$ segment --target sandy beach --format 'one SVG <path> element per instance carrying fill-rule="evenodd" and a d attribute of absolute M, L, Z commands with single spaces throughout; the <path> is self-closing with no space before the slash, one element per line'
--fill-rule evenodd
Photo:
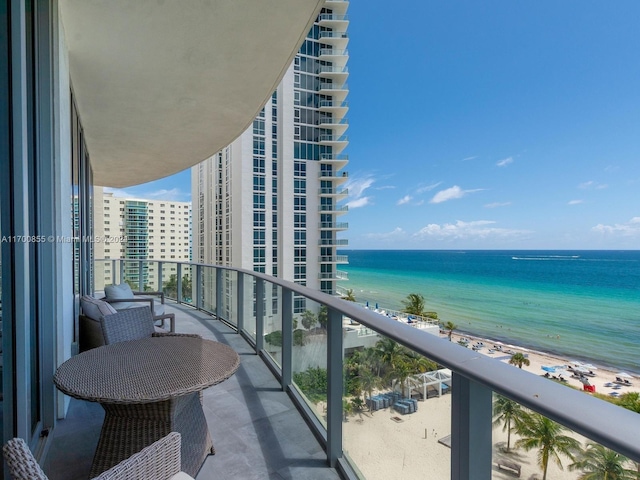
<path fill-rule="evenodd" d="M 450 448 L 438 441 L 450 434 L 451 394 L 418 402 L 418 411 L 412 414 L 401 415 L 390 408 L 383 409 L 373 412 L 366 411 L 349 416 L 348 421 L 344 423 L 344 450 L 367 479 L 405 479 L 426 478 L 439 479 L 450 478 Z M 510 345 L 501 345 L 503 352 L 488 353 L 490 349 L 500 343 L 467 335 L 453 334 L 452 341 L 456 342 L 463 336 L 470 341 L 469 347 L 478 342 L 483 342 L 485 346 L 479 351 L 507 364 L 512 355 L 504 352 L 511 351 L 526 354 L 530 364 L 522 369 L 536 375 L 544 375 L 543 366 L 571 365 L 571 359 L 531 351 L 524 348 Z M 507 441 L 507 433 L 499 427 L 493 429 L 494 459 L 504 458 L 521 466 L 520 478 L 532 480 L 542 478 L 542 473 L 536 462 L 536 451 L 513 450 L 513 443 L 519 438 L 512 432 L 511 439 L 512 451 L 506 454 L 503 450 Z M 595 377 L 589 377 L 589 382 L 596 387 L 596 392 L 607 394 L 615 390 L 604 385 L 614 382 L 617 371 L 598 367 L 590 369 L 595 373 Z M 569 472 L 567 466 L 571 460 L 563 457 L 564 471 L 550 461 L 547 479 L 577 479 L 580 472 Z M 512 472 L 499 469 L 494 463 L 492 478 L 497 479 L 516 478 Z M 617 392 L 640 391 L 640 378 L 631 378 L 632 386 L 621 387 Z M 571 386 L 582 388 L 582 384 L 577 378 L 571 378 L 571 371 L 566 371 L 561 373 Z M 577 434 L 571 434 L 583 444 L 587 441 Z"/>

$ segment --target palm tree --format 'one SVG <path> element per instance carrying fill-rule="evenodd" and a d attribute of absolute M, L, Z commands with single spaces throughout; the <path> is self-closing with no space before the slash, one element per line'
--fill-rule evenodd
<path fill-rule="evenodd" d="M 406 296 L 407 298 L 401 302 L 404 306 L 403 312 L 412 315 L 423 316 L 425 305 L 424 296 L 420 294 L 412 293 Z"/>
<path fill-rule="evenodd" d="M 637 478 L 635 472 L 625 468 L 625 463 L 629 460 L 620 454 L 601 445 L 589 442 L 583 451 L 579 453 L 576 461 L 568 467 L 570 471 L 578 470 L 582 470 L 583 474 L 577 480 L 633 480 Z"/>
<path fill-rule="evenodd" d="M 520 404 L 512 400 L 498 394 L 493 404 L 493 426 L 503 426 L 502 431 L 507 431 L 508 434 L 506 450 L 510 451 L 510 439 L 511 431 L 528 418 L 528 412 L 522 408 Z"/>
<path fill-rule="evenodd" d="M 356 300 L 353 290 L 354 289 L 348 289 L 343 297 L 341 298 L 348 301 L 355 302 Z"/>
<path fill-rule="evenodd" d="M 388 369 L 386 370 L 393 370 L 398 364 L 405 353 L 405 347 L 388 338 L 383 338 L 377 342 L 374 348 L 377 357 L 382 365 Z"/>
<path fill-rule="evenodd" d="M 560 455 L 565 455 L 574 461 L 574 454 L 580 450 L 580 443 L 575 439 L 562 433 L 567 430 L 565 427 L 537 413 L 530 414 L 527 420 L 520 423 L 517 427 L 517 432 L 522 438 L 515 443 L 516 447 L 522 447 L 527 451 L 538 448 L 537 462 L 543 471 L 543 480 L 546 480 L 549 459 L 553 459 L 560 469 L 563 469 Z"/>
<path fill-rule="evenodd" d="M 524 365 L 528 366 L 530 365 L 530 361 L 529 360 L 524 354 L 520 353 L 516 353 L 510 358 L 509 363 L 509 364 L 517 366 L 521 369 L 523 364 Z"/>
<path fill-rule="evenodd" d="M 448 337 L 449 341 L 452 341 L 452 334 L 453 330 L 458 328 L 458 326 L 454 323 L 451 321 L 447 321 L 444 325 L 445 330 L 448 330 Z"/>

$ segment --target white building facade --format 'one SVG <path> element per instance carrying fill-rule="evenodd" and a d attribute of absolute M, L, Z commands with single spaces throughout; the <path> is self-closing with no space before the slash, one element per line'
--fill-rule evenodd
<path fill-rule="evenodd" d="M 193 240 L 193 261 L 239 267 L 283 278 L 331 294 L 336 294 L 338 280 L 345 280 L 347 274 L 338 270 L 339 265 L 347 263 L 347 257 L 336 254 L 339 247 L 347 246 L 347 240 L 338 236 L 347 229 L 347 223 L 339 221 L 348 208 L 340 203 L 348 195 L 343 185 L 347 180 L 347 156 L 342 153 L 347 145 L 347 84 L 348 70 L 347 1 L 326 1 L 294 60 L 274 93 L 248 129 L 235 141 L 212 157 L 192 168 L 192 198 L 195 212 Z M 306 308 L 303 299 L 294 299 L 294 311 L 299 313 Z"/>
<path fill-rule="evenodd" d="M 97 185 L 94 189 L 94 228 L 96 240 L 94 250 L 96 259 L 164 260 L 163 272 L 166 277 L 177 273 L 177 262 L 191 262 L 191 231 L 192 215 L 191 202 L 184 202 L 169 200 L 152 200 L 133 198 L 117 197 Z M 156 263 L 142 263 L 142 273 L 138 263 L 125 264 L 125 272 L 113 272 L 111 262 L 95 262 L 96 282 L 101 282 L 104 278 L 104 284 L 117 283 L 122 275 L 136 285 L 141 284 L 147 289 L 160 290 Z M 96 289 L 101 290 L 104 285 L 96 284 Z"/>

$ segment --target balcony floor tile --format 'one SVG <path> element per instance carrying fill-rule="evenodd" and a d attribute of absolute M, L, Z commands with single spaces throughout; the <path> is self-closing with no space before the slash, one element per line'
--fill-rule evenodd
<path fill-rule="evenodd" d="M 167 308 L 176 313 L 176 330 L 181 333 L 194 333 L 229 345 L 240 354 L 241 365 L 236 374 L 226 381 L 204 391 L 203 398 L 205 414 L 217 453 L 207 458 L 196 478 L 200 480 L 214 479 L 219 480 L 283 480 L 287 479 L 306 480 L 336 480 L 340 478 L 336 471 L 327 466 L 325 453 L 287 394 L 281 391 L 279 384 L 268 368 L 241 336 L 222 323 L 201 312 L 187 308 L 172 305 Z M 59 421 L 53 432 L 53 437 L 44 468 L 51 480 L 86 480 L 104 416 L 102 408 L 98 404 L 72 399 L 66 418 Z"/>

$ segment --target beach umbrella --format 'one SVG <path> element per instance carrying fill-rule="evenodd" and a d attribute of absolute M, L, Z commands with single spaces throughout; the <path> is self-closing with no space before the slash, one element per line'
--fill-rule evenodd
<path fill-rule="evenodd" d="M 618 372 L 616 375 L 616 376 L 624 378 L 633 378 L 633 376 L 625 372 Z"/>
<path fill-rule="evenodd" d="M 556 367 L 550 366 L 544 366 L 545 365 L 541 366 L 542 371 L 543 370 L 551 373 L 555 373 L 556 369 Z"/>

